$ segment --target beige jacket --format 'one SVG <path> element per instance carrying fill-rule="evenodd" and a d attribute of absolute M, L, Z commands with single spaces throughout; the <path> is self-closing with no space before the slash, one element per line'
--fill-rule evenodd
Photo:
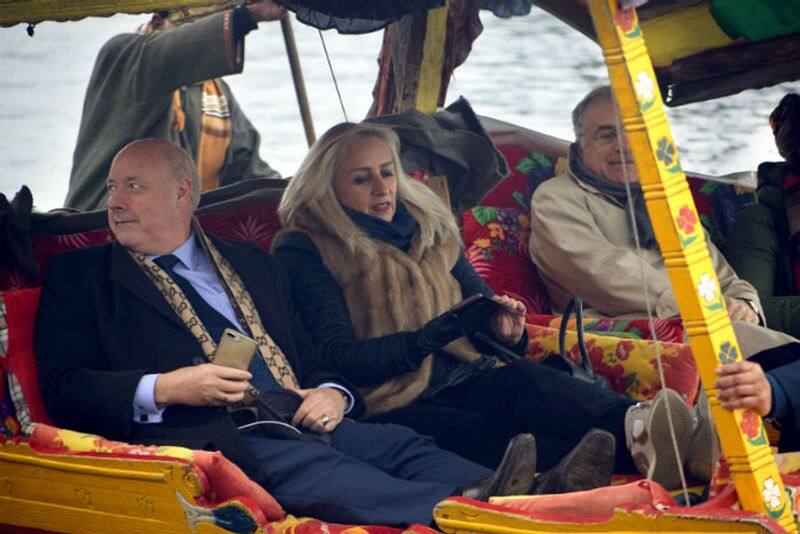
<path fill-rule="evenodd" d="M 561 312 L 574 295 L 583 300 L 589 314 L 609 316 L 645 315 L 647 311 L 644 290 L 646 286 L 655 316 L 661 318 L 679 315 L 677 303 L 659 250 L 642 250 L 641 263 L 627 221 L 628 213 L 592 187 L 575 179 L 571 174 L 560 174 L 538 187 L 532 198 L 531 231 L 529 245 L 530 254 L 546 285 L 555 310 Z M 753 303 L 757 310 L 761 309 L 756 290 L 747 282 L 739 278 L 714 245 L 708 241 L 712 261 L 724 293 L 728 297 L 748 300 Z M 641 282 L 643 269 L 645 283 Z"/>
<path fill-rule="evenodd" d="M 644 316 L 648 312 L 643 287 L 648 291 L 651 307 L 657 318 L 679 316 L 678 306 L 659 250 L 643 250 L 640 261 L 627 222 L 626 210 L 600 194 L 597 190 L 577 180 L 570 174 L 560 174 L 538 186 L 532 198 L 532 212 L 529 250 L 545 284 L 556 311 L 561 312 L 573 296 L 582 298 L 588 315 L 609 316 Z M 743 355 L 748 357 L 761 351 L 798 341 L 791 336 L 743 321 L 732 321 L 733 327 Z M 708 245 L 712 261 L 725 296 L 750 301 L 764 321 L 757 292 L 748 282 L 739 278 L 715 246 L 708 240 Z"/>

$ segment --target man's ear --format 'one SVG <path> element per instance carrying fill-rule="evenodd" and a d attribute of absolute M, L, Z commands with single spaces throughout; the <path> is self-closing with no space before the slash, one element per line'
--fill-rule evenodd
<path fill-rule="evenodd" d="M 192 183 L 189 179 L 185 178 L 181 180 L 181 181 L 178 187 L 178 199 L 183 201 L 183 200 L 191 202 L 192 198 Z"/>

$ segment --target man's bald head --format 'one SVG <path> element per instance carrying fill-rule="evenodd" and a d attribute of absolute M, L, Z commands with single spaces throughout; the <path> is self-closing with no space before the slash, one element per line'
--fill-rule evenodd
<path fill-rule="evenodd" d="M 185 150 L 163 139 L 150 138 L 134 141 L 125 146 L 117 153 L 112 161 L 112 167 L 122 158 L 130 158 L 146 162 L 152 165 L 163 165 L 168 175 L 179 181 L 186 179 L 192 184 L 192 199 L 195 209 L 199 203 L 200 197 L 200 180 L 195 165 Z"/>
<path fill-rule="evenodd" d="M 134 251 L 150 255 L 169 254 L 186 241 L 190 234 L 191 222 L 199 195 L 197 174 L 191 161 L 183 150 L 162 139 L 148 139 L 131 143 L 122 149 L 115 157 L 110 168 L 107 183 L 109 196 L 108 205 L 109 226 L 119 242 Z"/>

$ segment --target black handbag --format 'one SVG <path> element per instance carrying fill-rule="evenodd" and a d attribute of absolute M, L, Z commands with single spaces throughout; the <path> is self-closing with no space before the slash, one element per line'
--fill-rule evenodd
<path fill-rule="evenodd" d="M 292 425 L 291 421 L 304 400 L 300 395 L 290 390 L 282 389 L 262 391 L 248 404 L 231 409 L 231 416 L 234 420 L 240 432 L 244 434 L 276 439 L 323 443 L 329 445 L 331 441 L 330 435 L 326 433 L 320 433 L 304 428 L 298 428 Z"/>
<path fill-rule="evenodd" d="M 562 316 L 559 332 L 559 350 L 562 361 L 567 367 L 573 377 L 593 384 L 604 389 L 611 389 L 610 385 L 604 376 L 595 373 L 585 345 L 584 338 L 583 313 L 583 304 L 581 299 L 574 297 L 569 302 Z M 567 324 L 574 311 L 575 314 L 578 345 L 581 359 L 581 365 L 577 365 L 567 356 L 565 344 L 565 340 Z"/>

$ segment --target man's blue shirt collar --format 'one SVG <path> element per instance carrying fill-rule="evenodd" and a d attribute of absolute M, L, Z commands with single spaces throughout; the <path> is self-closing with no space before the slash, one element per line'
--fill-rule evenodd
<path fill-rule="evenodd" d="M 196 270 L 199 259 L 203 252 L 193 233 L 191 233 L 188 239 L 170 254 L 175 255 L 186 268 L 191 271 Z M 146 256 L 150 259 L 154 259 L 162 255 L 155 255 L 153 256 Z"/>

